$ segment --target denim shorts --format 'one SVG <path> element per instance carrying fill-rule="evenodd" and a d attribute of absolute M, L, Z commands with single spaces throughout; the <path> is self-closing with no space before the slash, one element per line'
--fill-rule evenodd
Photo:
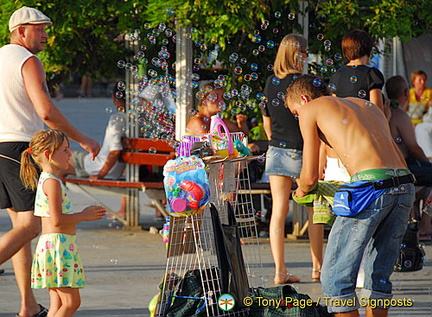
<path fill-rule="evenodd" d="M 300 172 L 302 167 L 302 150 L 291 149 L 274 147 L 275 146 L 269 146 L 266 154 L 265 173 L 268 175 L 278 175 L 296 178 L 300 176 Z"/>
<path fill-rule="evenodd" d="M 392 285 L 390 278 L 400 250 L 400 246 L 407 224 L 410 210 L 413 204 L 415 193 L 414 184 L 402 184 L 397 187 L 389 188 L 363 211 L 355 216 L 351 217 L 337 217 L 331 229 L 324 258 L 321 279 L 324 297 L 333 301 L 327 300 L 328 311 L 332 313 L 339 313 L 352 311 L 357 309 L 370 299 L 377 303 L 377 308 L 379 303 L 392 298 Z M 355 292 L 356 280 L 363 254 L 364 258 L 365 282 L 359 298 Z M 348 304 L 344 306 L 340 305 L 341 300 Z"/>

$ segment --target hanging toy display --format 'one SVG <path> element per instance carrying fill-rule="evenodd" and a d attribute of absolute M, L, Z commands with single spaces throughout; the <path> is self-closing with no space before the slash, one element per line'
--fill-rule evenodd
<path fill-rule="evenodd" d="M 164 185 L 168 203 L 170 215 L 175 217 L 188 216 L 203 211 L 209 201 L 210 193 L 207 174 L 205 170 L 205 163 L 198 157 L 194 155 L 189 157 L 179 157 L 173 160 L 168 161 L 164 167 Z"/>
<path fill-rule="evenodd" d="M 238 151 L 234 148 L 232 138 L 230 133 L 227 127 L 221 118 L 216 115 L 211 117 L 210 131 L 209 132 L 213 149 L 214 149 L 216 155 L 223 157 L 238 157 L 239 155 Z"/>

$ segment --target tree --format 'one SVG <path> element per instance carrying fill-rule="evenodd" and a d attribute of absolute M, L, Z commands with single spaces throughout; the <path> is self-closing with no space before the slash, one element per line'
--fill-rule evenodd
<path fill-rule="evenodd" d="M 281 0 L 221 0 L 217 1 L 199 0 L 78 0 L 74 1 L 52 0 L 10 0 L 0 2 L 0 21 L 3 27 L 0 31 L 0 45 L 8 42 L 8 20 L 12 12 L 23 5 L 38 8 L 55 22 L 50 29 L 51 37 L 45 51 L 40 54 L 47 71 L 47 77 L 51 85 L 67 80 L 71 74 L 90 74 L 93 78 L 110 77 L 118 72 L 117 62 L 137 54 L 125 49 L 121 37 L 128 32 L 136 33 L 145 47 L 135 59 L 147 76 L 150 70 L 161 73 L 174 67 L 175 30 L 177 26 L 192 26 L 191 37 L 194 42 L 194 79 L 222 76 L 221 80 L 226 80 L 227 88 L 236 95 L 231 100 L 236 107 L 257 109 L 265 79 L 270 73 L 279 42 L 283 35 L 292 32 L 303 32 L 298 18 L 303 14 L 309 15 L 309 43 L 311 52 L 322 56 L 323 65 L 314 65 L 317 72 L 327 69 L 328 73 L 342 62 L 340 51 L 341 37 L 352 28 L 363 28 L 375 39 L 399 36 L 403 41 L 430 32 L 432 24 L 432 2 L 421 0 L 307 0 L 302 10 L 299 1 Z M 223 69 L 215 72 L 210 69 L 216 60 L 222 62 Z"/>
<path fill-rule="evenodd" d="M 375 40 L 398 36 L 405 41 L 430 31 L 432 18 L 427 12 L 432 12 L 432 5 L 431 1 L 415 0 L 358 0 L 339 0 L 319 1 L 315 0 L 303 1 L 306 5 L 301 10 L 300 1 L 230 0 L 211 1 L 197 0 L 170 0 L 162 2 L 158 0 L 149 0 L 148 4 L 149 20 L 153 26 L 161 22 L 193 26 L 191 36 L 195 44 L 195 58 L 202 60 L 217 54 L 217 58 L 209 58 L 213 61 L 217 60 L 222 62 L 223 70 L 217 71 L 227 83 L 228 91 L 239 93 L 230 100 L 235 109 L 243 109 L 247 106 L 257 112 L 265 79 L 270 73 L 279 42 L 285 34 L 293 32 L 303 33 L 298 19 L 303 15 L 309 16 L 308 29 L 310 52 L 322 57 L 321 63 L 310 65 L 314 72 L 326 78 L 343 62 L 340 46 L 343 35 L 353 28 L 365 29 Z M 203 69 L 199 69 L 198 74 L 203 73 Z"/>
<path fill-rule="evenodd" d="M 105 77 L 109 78 L 118 73 L 117 61 L 124 58 L 130 53 L 125 49 L 121 36 L 129 29 L 133 30 L 140 27 L 144 23 L 141 19 L 145 5 L 145 1 L 117 0 L 106 0 L 102 1 L 86 0 L 65 1 L 61 0 L 46 0 L 42 1 L 34 0 L 19 1 L 9 0 L 0 2 L 0 22 L 3 27 L 0 32 L 0 44 L 3 45 L 9 42 L 8 21 L 12 12 L 24 5 L 38 9 L 51 18 L 55 25 L 48 27 L 50 37 L 45 50 L 39 54 L 44 64 L 47 74 L 47 78 L 50 85 L 67 81 L 71 75 L 77 74 L 81 76 L 87 74 L 94 78 Z"/>

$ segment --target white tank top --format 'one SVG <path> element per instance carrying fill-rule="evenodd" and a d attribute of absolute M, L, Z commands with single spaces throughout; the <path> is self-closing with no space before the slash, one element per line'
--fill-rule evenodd
<path fill-rule="evenodd" d="M 350 182 L 350 176 L 344 165 L 342 163 L 338 158 L 335 158 L 327 157 L 327 161 L 326 165 L 324 181 L 335 181 Z"/>
<path fill-rule="evenodd" d="M 20 45 L 8 44 L 0 48 L 0 142 L 26 142 L 30 141 L 34 133 L 44 128 L 44 124 L 42 120 L 38 115 L 26 91 L 22 74 L 22 66 L 31 56 L 36 56 Z"/>

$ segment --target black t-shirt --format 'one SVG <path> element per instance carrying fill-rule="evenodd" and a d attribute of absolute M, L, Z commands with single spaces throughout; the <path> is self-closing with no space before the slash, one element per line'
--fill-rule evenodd
<path fill-rule="evenodd" d="M 370 90 L 375 89 L 382 89 L 384 85 L 384 76 L 378 69 L 364 65 L 359 65 L 357 66 L 343 66 L 338 69 L 336 73 L 333 74 L 330 80 L 329 85 L 330 90 L 337 96 L 342 98 L 351 97 L 355 97 L 370 100 Z"/>
<path fill-rule="evenodd" d="M 303 150 L 303 141 L 300 130 L 298 120 L 293 115 L 289 109 L 285 107 L 285 97 L 287 88 L 292 81 L 294 76 L 298 76 L 302 74 L 291 74 L 283 79 L 280 79 L 273 75 L 268 78 L 264 90 L 264 94 L 268 99 L 266 107 L 262 111 L 263 115 L 271 118 L 272 122 L 272 137 L 268 144 L 276 147 Z"/>

